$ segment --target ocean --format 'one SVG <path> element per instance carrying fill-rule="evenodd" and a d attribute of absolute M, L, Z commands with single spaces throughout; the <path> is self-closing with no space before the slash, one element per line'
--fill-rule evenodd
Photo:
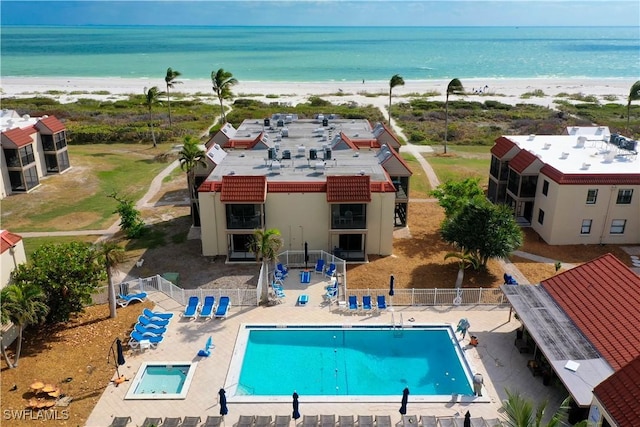
<path fill-rule="evenodd" d="M 168 67 L 182 72 L 181 79 L 209 79 L 212 71 L 223 67 L 241 81 L 274 81 L 305 82 L 385 80 L 398 73 L 406 80 L 464 78 L 640 78 L 640 40 L 638 27 L 201 27 L 167 26 L 79 27 L 30 27 L 2 26 L 1 31 L 1 77 L 82 77 L 163 78 Z"/>

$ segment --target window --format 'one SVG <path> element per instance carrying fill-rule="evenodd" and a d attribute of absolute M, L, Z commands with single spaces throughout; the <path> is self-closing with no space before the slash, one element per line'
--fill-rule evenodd
<path fill-rule="evenodd" d="M 619 204 L 630 204 L 632 199 L 633 191 L 633 189 L 622 189 L 618 191 L 618 194 L 616 203 Z"/>
<path fill-rule="evenodd" d="M 591 233 L 592 219 L 583 219 L 582 222 L 581 230 L 581 234 L 589 234 Z"/>
<path fill-rule="evenodd" d="M 539 209 L 538 216 L 538 222 L 543 225 L 544 219 L 545 212 L 541 209 Z"/>
<path fill-rule="evenodd" d="M 624 234 L 625 227 L 626 225 L 626 220 L 624 219 L 614 219 L 611 224 L 610 233 L 613 234 Z"/>
<path fill-rule="evenodd" d="M 598 190 L 596 189 L 589 189 L 588 192 L 586 202 L 586 204 L 595 204 L 597 199 Z"/>
<path fill-rule="evenodd" d="M 546 196 L 548 195 L 549 184 L 550 183 L 546 180 L 543 181 L 542 194 Z"/>

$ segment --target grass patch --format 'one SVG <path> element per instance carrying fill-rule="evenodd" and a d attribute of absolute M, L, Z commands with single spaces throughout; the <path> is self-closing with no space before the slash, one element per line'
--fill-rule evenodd
<path fill-rule="evenodd" d="M 426 154 L 425 156 L 441 182 L 446 182 L 452 180 L 458 181 L 468 178 L 479 178 L 481 186 L 488 186 L 488 174 L 490 163 L 490 157 L 486 158 L 474 156 L 470 157 L 463 157 L 452 153 L 445 155 L 434 155 Z"/>
<path fill-rule="evenodd" d="M 429 192 L 431 189 L 429 182 L 423 169 L 415 157 L 410 154 L 400 152 L 402 158 L 406 161 L 413 173 L 410 180 L 409 195 L 410 199 L 416 199 L 429 198 Z"/>
<path fill-rule="evenodd" d="M 94 236 L 58 236 L 36 237 L 27 237 L 23 238 L 23 242 L 27 260 L 30 261 L 33 253 L 44 244 L 60 244 L 74 242 L 82 242 L 93 243 L 97 240 L 98 236 L 92 235 Z"/>
<path fill-rule="evenodd" d="M 180 232 L 175 234 L 171 236 L 171 239 L 172 243 L 177 244 L 181 244 L 186 242 L 187 240 L 188 235 L 188 231 L 183 231 L 185 232 Z"/>
<path fill-rule="evenodd" d="M 132 240 L 126 245 L 126 250 L 129 251 L 141 249 L 149 249 L 156 248 L 162 246 L 166 244 L 165 238 L 167 233 L 159 226 L 149 226 L 146 230 L 144 234 L 140 238 Z"/>

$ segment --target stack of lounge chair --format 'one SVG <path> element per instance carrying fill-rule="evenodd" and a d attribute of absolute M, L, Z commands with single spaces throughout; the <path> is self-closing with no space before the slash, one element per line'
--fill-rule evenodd
<path fill-rule="evenodd" d="M 173 316 L 173 313 L 155 312 L 145 308 L 141 316 L 139 316 L 138 321 L 135 325 L 133 330 L 130 335 L 129 346 L 134 349 L 139 349 L 145 347 L 155 348 L 158 344 L 162 342 L 170 320 Z"/>

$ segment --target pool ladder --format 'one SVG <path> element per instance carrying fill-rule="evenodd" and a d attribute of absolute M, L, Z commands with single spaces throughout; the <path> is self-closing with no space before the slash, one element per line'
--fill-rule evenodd
<path fill-rule="evenodd" d="M 398 323 L 396 323 L 395 318 L 395 316 L 393 312 L 391 312 L 392 316 L 392 327 L 394 331 L 394 337 L 401 337 L 403 334 L 403 320 L 402 313 L 399 314 L 400 318 Z"/>

